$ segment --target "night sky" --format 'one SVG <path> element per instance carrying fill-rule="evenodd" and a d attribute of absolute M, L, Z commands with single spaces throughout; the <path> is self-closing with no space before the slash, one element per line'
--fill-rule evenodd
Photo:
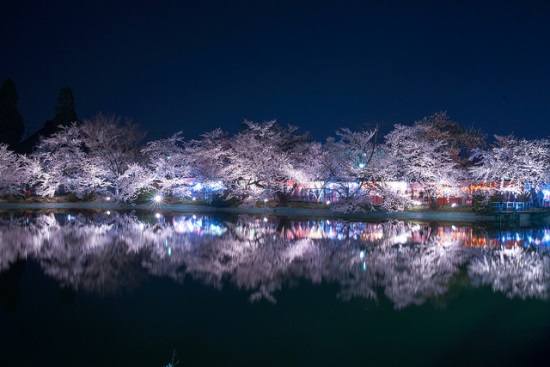
<path fill-rule="evenodd" d="M 0 79 L 13 78 L 19 95 L 19 110 L 32 133 L 53 117 L 59 90 L 66 85 L 73 88 L 78 116 L 83 120 L 101 112 L 129 117 L 148 131 L 151 140 L 181 130 L 186 138 L 196 138 L 202 133 L 219 127 L 231 132 L 239 131 L 245 119 L 259 122 L 274 119 L 282 125 L 292 124 L 312 133 L 316 139 L 324 139 L 340 127 L 358 128 L 380 124 L 386 132 L 396 123 L 408 124 L 439 111 L 447 111 L 452 120 L 485 130 L 489 134 L 513 134 L 529 138 L 550 136 L 550 7 L 522 1 L 515 5 L 500 1 L 458 2 L 393 2 L 389 5 L 367 5 L 391 2 L 314 1 L 50 1 L 3 1 L 0 7 Z"/>

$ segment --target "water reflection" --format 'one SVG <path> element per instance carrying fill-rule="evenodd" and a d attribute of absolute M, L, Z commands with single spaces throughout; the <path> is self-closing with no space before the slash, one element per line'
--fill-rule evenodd
<path fill-rule="evenodd" d="M 201 215 L 185 215 L 105 212 L 90 215 L 76 214 L 27 214 L 7 213 L 0 221 L 0 272 L 7 271 L 17 260 L 31 259 L 38 262 L 46 274 L 56 279 L 62 287 L 102 294 L 131 290 L 149 276 L 168 277 L 180 283 L 190 276 L 208 285 L 220 288 L 229 283 L 249 293 L 251 300 L 265 299 L 276 303 L 276 292 L 300 281 L 315 283 L 327 282 L 340 285 L 339 297 L 346 300 L 356 297 L 377 300 L 384 295 L 399 309 L 431 300 L 444 299 L 453 287 L 489 286 L 509 297 L 548 299 L 550 282 L 549 231 L 545 228 L 526 228 L 514 230 L 491 230 L 483 227 L 410 223 L 394 220 L 375 223 L 326 220 L 289 220 L 280 218 L 243 216 L 228 221 Z"/>

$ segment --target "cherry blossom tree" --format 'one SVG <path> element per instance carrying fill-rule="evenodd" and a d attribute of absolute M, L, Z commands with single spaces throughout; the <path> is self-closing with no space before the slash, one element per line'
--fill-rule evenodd
<path fill-rule="evenodd" d="M 223 158 L 225 163 L 221 169 L 221 176 L 232 195 L 243 198 L 245 203 L 253 203 L 256 199 L 266 198 L 270 199 L 276 197 L 280 200 L 284 200 L 289 191 L 293 189 L 294 185 L 291 181 L 295 169 L 293 163 L 295 158 L 299 160 L 296 147 L 307 139 L 307 135 L 296 134 L 298 127 L 290 126 L 286 129 L 277 125 L 275 121 L 260 123 L 245 121 L 246 129 L 229 140 L 229 146 Z"/>
<path fill-rule="evenodd" d="M 143 164 L 143 158 L 140 145 L 145 136 L 144 132 L 134 123 L 127 121 L 122 126 L 120 116 L 99 114 L 90 120 L 85 120 L 81 126 L 83 144 L 86 146 L 88 155 L 105 173 L 105 179 L 114 192 L 115 199 L 128 201 L 136 197 L 140 189 L 146 186 L 146 182 L 141 186 L 135 184 L 135 180 L 139 180 L 143 177 L 135 177 L 136 174 L 146 173 L 146 170 L 137 170 L 134 164 Z M 128 179 L 129 174 L 133 180 Z M 131 169 L 131 172 L 126 172 Z"/>
<path fill-rule="evenodd" d="M 89 193 L 105 191 L 107 184 L 107 172 L 99 163 L 97 156 L 90 155 L 84 141 L 82 127 L 75 122 L 67 126 L 61 126 L 59 131 L 48 137 L 42 139 L 32 157 L 32 181 L 35 185 L 35 192 L 39 195 L 52 197 L 58 189 L 62 188 L 66 191 L 75 193 L 78 197 L 82 197 Z"/>
<path fill-rule="evenodd" d="M 130 201 L 135 198 L 139 191 L 149 186 L 152 180 L 152 176 L 146 166 L 142 165 L 142 156 L 139 145 L 144 135 L 135 124 L 128 123 L 121 127 L 119 117 L 99 114 L 91 120 L 60 127 L 60 131 L 47 138 L 42 139 L 33 155 L 29 166 L 32 173 L 32 182 L 35 186 L 36 194 L 44 196 L 52 196 L 60 189 L 77 194 L 79 198 L 91 193 L 96 193 L 108 195 L 110 189 L 114 190 L 115 198 L 122 201 Z"/>
<path fill-rule="evenodd" d="M 25 156 L 19 155 L 8 149 L 7 144 L 0 143 L 0 195 L 23 195 L 25 190 L 25 186 L 29 179 L 29 170 L 28 161 Z"/>
<path fill-rule="evenodd" d="M 328 153 L 324 161 L 325 165 L 325 182 L 332 184 L 332 189 L 336 191 L 339 201 L 331 209 L 342 211 L 353 211 L 362 210 L 366 208 L 374 209 L 373 202 L 373 196 L 383 196 L 386 188 L 384 184 L 382 157 L 377 146 L 377 130 L 352 131 L 346 127 L 335 132 L 338 138 L 330 137 L 324 147 Z"/>
<path fill-rule="evenodd" d="M 218 194 L 223 195 L 223 191 L 228 185 L 232 185 L 231 180 L 225 177 L 226 166 L 229 162 L 229 152 L 231 148 L 230 138 L 225 132 L 220 129 L 215 130 L 202 134 L 200 139 L 196 140 L 192 140 L 185 143 L 185 158 L 189 168 L 191 177 L 205 184 L 215 184 L 216 190 Z"/>
<path fill-rule="evenodd" d="M 384 168 L 384 174 L 388 180 L 404 180 L 410 185 L 414 183 L 421 185 L 424 193 L 426 194 L 432 208 L 438 208 L 437 199 L 439 191 L 445 187 L 456 187 L 458 182 L 461 178 L 461 174 L 447 152 L 445 140 L 427 140 L 426 135 L 426 128 L 420 124 L 409 126 L 397 124 L 391 132 L 385 136 L 385 143 L 382 149 L 386 157 L 386 164 Z"/>
<path fill-rule="evenodd" d="M 495 144 L 489 150 L 478 150 L 473 157 L 480 161 L 469 170 L 474 179 L 493 181 L 499 183 L 498 191 L 502 193 L 523 194 L 528 194 L 533 190 L 540 190 L 545 183 L 550 182 L 550 139 L 537 139 L 531 140 L 521 139 L 511 136 L 495 136 Z"/>
<path fill-rule="evenodd" d="M 414 123 L 422 129 L 425 139 L 429 141 L 439 140 L 444 142 L 444 148 L 453 162 L 461 169 L 465 169 L 472 165 L 471 155 L 474 151 L 485 148 L 486 144 L 486 134 L 481 130 L 470 127 L 464 127 L 449 118 L 446 112 L 437 112 L 430 116 L 426 117 Z"/>
<path fill-rule="evenodd" d="M 187 184 L 191 174 L 191 169 L 187 155 L 183 146 L 184 142 L 181 131 L 168 138 L 152 141 L 148 143 L 142 151 L 147 158 L 147 164 L 150 170 L 150 177 L 146 179 L 148 185 L 154 186 L 160 193 L 183 197 L 189 195 L 190 188 Z M 146 175 L 142 174 L 142 182 Z"/>
<path fill-rule="evenodd" d="M 329 153 L 323 144 L 318 142 L 309 142 L 305 141 L 295 146 L 293 153 L 293 164 L 290 175 L 298 184 L 306 184 L 315 181 L 325 180 L 326 176 L 324 161 L 325 162 Z"/>

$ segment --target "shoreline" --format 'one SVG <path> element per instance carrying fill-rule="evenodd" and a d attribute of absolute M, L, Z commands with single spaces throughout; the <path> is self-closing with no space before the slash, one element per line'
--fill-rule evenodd
<path fill-rule="evenodd" d="M 493 222 L 498 221 L 498 214 L 480 214 L 465 212 L 439 212 L 435 211 L 415 212 L 404 211 L 400 212 L 375 211 L 347 213 L 333 211 L 329 209 L 294 208 L 288 207 L 270 207 L 260 208 L 256 207 L 244 208 L 222 208 L 198 205 L 180 204 L 137 204 L 94 202 L 64 203 L 28 203 L 0 202 L 0 211 L 19 210 L 61 209 L 122 210 L 163 211 L 197 213 L 219 213 L 238 214 L 271 215 L 286 217 L 325 217 L 347 219 L 373 219 L 377 220 L 388 219 L 458 222 Z"/>

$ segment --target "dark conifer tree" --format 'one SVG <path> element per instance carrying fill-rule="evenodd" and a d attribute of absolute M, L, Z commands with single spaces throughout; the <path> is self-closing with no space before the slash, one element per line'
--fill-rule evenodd
<path fill-rule="evenodd" d="M 12 80 L 8 78 L 3 83 L 0 89 L 0 142 L 5 143 L 13 147 L 15 145 L 20 141 L 25 129 L 23 119 L 18 110 L 17 107 L 18 96 L 16 91 L 15 84 Z"/>
<path fill-rule="evenodd" d="M 19 153 L 29 154 L 33 152 L 41 137 L 48 137 L 59 131 L 59 126 L 67 126 L 74 122 L 78 122 L 78 118 L 75 109 L 75 100 L 72 89 L 69 87 L 64 87 L 60 90 L 55 108 L 55 114 L 52 120 L 47 120 L 43 127 L 24 140 L 17 146 L 16 151 Z"/>
<path fill-rule="evenodd" d="M 75 110 L 75 101 L 72 89 L 69 87 L 63 87 L 60 91 L 55 109 L 55 115 L 52 121 L 58 125 L 67 125 L 78 120 L 76 111 Z"/>

